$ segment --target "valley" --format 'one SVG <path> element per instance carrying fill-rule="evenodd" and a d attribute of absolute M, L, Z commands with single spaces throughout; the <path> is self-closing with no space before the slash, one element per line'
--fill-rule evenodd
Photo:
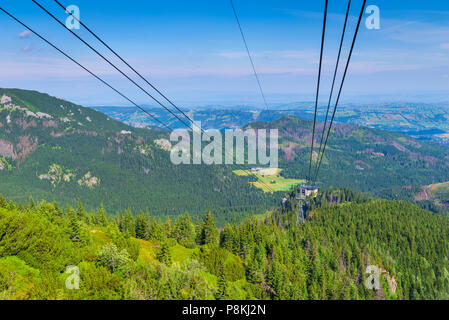
<path fill-rule="evenodd" d="M 88 207 L 94 208 L 103 204 L 108 211 L 119 212 L 127 209 L 148 211 L 161 217 L 173 217 L 187 211 L 197 216 L 211 208 L 222 212 L 218 219 L 219 224 L 248 216 L 251 211 L 262 213 L 278 202 L 284 192 L 303 182 L 306 177 L 312 125 L 310 120 L 288 116 L 272 121 L 254 121 L 242 128 L 255 128 L 278 129 L 280 138 L 279 172 L 263 176 L 242 174 L 242 169 L 234 165 L 227 167 L 215 165 L 174 165 L 170 163 L 168 133 L 156 128 L 134 128 L 112 119 L 97 111 L 37 92 L 12 89 L 0 89 L 2 101 L 0 113 L 0 193 L 15 201 L 25 201 L 29 198 L 51 200 L 73 205 L 79 198 Z M 352 188 L 379 197 L 390 199 L 402 199 L 414 202 L 413 190 L 437 181 L 449 181 L 449 157 L 446 145 L 413 139 L 407 135 L 349 124 L 336 123 L 322 164 L 318 185 L 324 189 L 331 186 Z M 219 112 L 216 119 L 231 118 L 229 114 Z M 316 135 L 315 146 L 319 145 L 321 135 Z M 267 185 L 278 194 L 268 193 Z M 213 125 L 205 121 L 205 128 Z M 322 125 L 318 124 L 320 134 Z"/>
<path fill-rule="evenodd" d="M 311 137 L 311 120 L 286 115 L 274 121 L 252 121 L 242 129 L 279 129 L 279 169 L 246 165 L 248 172 L 233 165 L 172 165 L 169 153 L 173 147 L 166 132 L 157 128 L 134 128 L 94 110 L 34 91 L 0 89 L 2 100 L 0 115 L 0 266 L 0 299 L 218 299 L 388 299 L 446 299 L 449 285 L 447 254 L 448 229 L 447 207 L 449 172 L 447 145 L 414 139 L 408 135 L 350 124 L 336 123 L 322 165 L 317 196 L 301 204 L 305 213 L 304 225 L 298 221 L 299 203 L 296 197 L 299 184 L 305 183 Z M 367 265 L 376 265 L 381 271 L 381 287 L 378 291 L 367 290 L 362 279 Z M 64 271 L 67 264 L 80 269 L 80 290 L 62 289 L 70 277 Z M 414 274 L 427 281 L 418 281 Z M 318 123 L 317 133 L 323 125 Z"/>

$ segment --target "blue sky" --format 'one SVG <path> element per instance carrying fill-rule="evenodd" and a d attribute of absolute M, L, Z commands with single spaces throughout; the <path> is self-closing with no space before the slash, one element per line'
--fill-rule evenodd
<path fill-rule="evenodd" d="M 146 0 L 111 1 L 61 0 L 64 5 L 74 4 L 80 7 L 82 20 L 177 103 L 188 105 L 221 104 L 263 104 L 228 0 L 191 1 L 169 0 L 162 1 Z M 387 96 L 393 99 L 413 99 L 418 95 L 424 95 L 431 103 L 434 96 L 449 95 L 449 0 L 406 1 L 374 0 L 366 4 L 379 6 L 381 15 L 381 30 L 369 30 L 362 25 L 344 91 L 344 99 L 356 101 L 363 96 L 371 97 Z M 316 82 L 324 1 L 234 0 L 249 45 L 269 103 L 289 102 L 313 99 Z M 15 87 L 42 91 L 86 105 L 126 105 L 126 101 L 73 64 L 33 35 L 24 33 L 25 29 L 0 11 L 0 87 Z M 51 19 L 30 0 L 2 0 L 0 5 L 32 27 L 138 102 L 147 105 L 153 103 L 68 32 Z M 330 0 L 328 28 L 324 61 L 323 100 L 328 92 L 347 4 L 347 0 Z M 353 0 L 349 33 L 345 47 L 347 52 L 362 1 Z M 52 0 L 38 0 L 61 20 L 67 16 Z M 76 32 L 112 58 L 112 56 L 82 28 Z"/>

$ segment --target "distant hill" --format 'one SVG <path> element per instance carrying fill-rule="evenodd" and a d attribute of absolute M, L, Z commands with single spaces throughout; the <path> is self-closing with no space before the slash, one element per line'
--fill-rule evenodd
<path fill-rule="evenodd" d="M 134 211 L 147 210 L 160 216 L 172 216 L 188 211 L 193 215 L 204 214 L 208 209 L 215 210 L 218 224 L 248 215 L 250 211 L 261 212 L 279 201 L 280 196 L 265 193 L 248 183 L 253 178 L 235 175 L 236 166 L 172 165 L 165 145 L 168 133 L 158 129 L 135 128 L 114 120 L 100 112 L 34 91 L 14 89 L 0 89 L 0 193 L 15 201 L 26 201 L 31 195 L 35 200 L 44 199 L 73 204 L 79 197 L 88 208 L 98 207 L 103 203 L 106 209 L 113 212 L 130 208 Z M 449 156 L 445 145 L 416 140 L 406 135 L 348 124 L 335 124 L 323 163 L 318 183 L 322 187 L 331 186 L 348 187 L 384 198 L 412 200 L 420 186 L 449 180 Z M 280 165 L 283 177 L 290 179 L 304 179 L 307 174 L 310 146 L 312 121 L 287 116 L 270 122 L 260 121 L 251 123 L 248 127 L 257 128 L 278 128 L 280 133 Z M 241 115 L 217 112 L 215 120 L 222 122 L 224 118 L 240 119 Z M 321 124 L 317 128 L 316 145 L 320 142 Z M 261 118 L 255 114 L 250 112 L 255 120 Z"/>
<path fill-rule="evenodd" d="M 410 103 L 397 102 L 399 103 L 387 103 L 372 105 L 358 105 L 350 104 L 340 106 L 335 118 L 336 122 L 351 124 L 401 133 L 411 136 L 420 140 L 449 143 L 449 105 L 442 103 L 438 104 Z M 274 121 L 286 116 L 293 116 L 306 119 L 313 120 L 313 103 L 292 103 L 276 106 L 270 106 L 269 111 L 251 106 L 219 106 L 197 107 L 188 110 L 190 117 L 202 123 L 205 128 L 221 129 L 241 127 L 257 121 Z M 129 107 L 93 107 L 115 119 L 137 127 L 145 127 L 152 123 L 152 119 L 148 116 Z M 175 128 L 184 126 L 178 121 L 169 115 L 161 108 L 148 107 L 153 112 L 170 124 Z M 326 107 L 319 107 L 317 117 L 318 121 L 324 121 Z"/>
<path fill-rule="evenodd" d="M 173 216 L 188 211 L 193 215 L 203 215 L 210 209 L 216 212 L 219 223 L 246 215 L 252 210 L 263 211 L 274 198 L 251 186 L 247 177 L 238 177 L 225 167 L 200 165 L 173 165 L 164 144 L 167 133 L 160 130 L 137 129 L 117 121 L 97 111 L 74 104 L 64 100 L 34 91 L 14 89 L 0 89 L 0 193 L 13 201 L 25 201 L 31 196 L 35 199 L 57 200 L 61 204 L 75 204 L 79 197 L 88 208 L 95 208 L 103 204 L 108 211 L 117 211 L 129 208 L 136 212 L 148 209 L 151 213 L 161 216 Z"/>
<path fill-rule="evenodd" d="M 333 128 L 323 161 L 318 181 L 320 186 L 329 186 L 348 187 L 373 194 L 384 198 L 397 199 L 412 199 L 410 189 L 437 181 L 449 181 L 449 154 L 447 145 L 416 140 L 403 134 L 346 124 L 337 123 Z M 310 153 L 310 144 L 312 132 L 312 121 L 292 117 L 284 117 L 272 122 L 260 122 L 252 123 L 247 127 L 256 128 L 278 128 L 280 137 L 280 166 L 284 169 L 282 173 L 286 178 L 303 178 L 307 176 Z M 322 128 L 321 122 L 317 127 L 317 134 L 315 138 L 316 152 L 320 143 Z"/>

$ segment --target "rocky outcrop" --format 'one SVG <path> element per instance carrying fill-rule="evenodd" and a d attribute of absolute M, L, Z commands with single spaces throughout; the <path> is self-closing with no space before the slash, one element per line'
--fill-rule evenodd
<path fill-rule="evenodd" d="M 0 155 L 12 158 L 14 161 L 17 157 L 17 156 L 14 150 L 14 147 L 12 143 L 8 141 L 0 139 Z"/>

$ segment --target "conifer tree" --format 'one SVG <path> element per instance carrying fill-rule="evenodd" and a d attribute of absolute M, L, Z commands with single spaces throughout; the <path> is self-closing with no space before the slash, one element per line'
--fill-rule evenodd
<path fill-rule="evenodd" d="M 69 222 L 69 236 L 71 241 L 78 244 L 83 242 L 84 238 L 82 234 L 82 227 L 76 212 L 74 212 L 72 208 L 69 208 L 68 212 Z"/>
<path fill-rule="evenodd" d="M 94 210 L 90 210 L 90 211 L 87 216 L 87 223 L 90 225 L 94 225 L 98 222 L 95 221 L 97 220 L 96 217 L 95 212 Z"/>
<path fill-rule="evenodd" d="M 148 239 L 154 239 L 159 241 L 163 241 L 165 238 L 165 232 L 164 225 L 161 223 L 160 223 L 153 219 L 153 220 L 149 229 L 148 235 Z"/>
<path fill-rule="evenodd" d="M 226 225 L 220 235 L 220 247 L 232 252 L 233 246 L 233 231 L 231 226 L 230 225 Z"/>
<path fill-rule="evenodd" d="M 29 198 L 29 206 L 31 209 L 35 208 L 35 203 L 31 195 Z"/>
<path fill-rule="evenodd" d="M 202 228 L 202 226 L 198 217 L 196 217 L 195 222 L 195 235 L 196 233 L 195 241 L 197 244 L 201 244 Z"/>
<path fill-rule="evenodd" d="M 208 213 L 205 218 L 203 222 L 201 233 L 201 244 L 217 244 L 218 240 L 218 231 L 216 227 L 215 221 L 210 211 L 208 211 Z"/>
<path fill-rule="evenodd" d="M 171 265 L 172 264 L 172 260 L 169 246 L 168 245 L 167 241 L 163 241 L 160 252 L 158 253 L 157 257 L 159 261 L 167 265 Z"/>
<path fill-rule="evenodd" d="M 184 242 L 182 243 L 189 242 L 193 242 L 195 239 L 195 228 L 189 214 L 185 212 L 185 214 L 179 217 L 176 221 L 175 227 L 174 230 L 174 236 L 179 243 Z"/>
<path fill-rule="evenodd" d="M 137 215 L 135 223 L 135 233 L 137 238 L 142 239 L 147 239 L 148 235 L 149 223 L 147 216 L 146 217 L 143 213 L 139 213 L 141 214 Z"/>
<path fill-rule="evenodd" d="M 78 199 L 78 206 L 76 212 L 77 215 L 81 222 L 82 221 L 87 222 L 87 213 L 85 209 L 83 208 L 82 203 L 80 199 Z"/>
<path fill-rule="evenodd" d="M 0 194 L 0 208 L 5 208 L 9 205 L 8 204 L 4 197 Z"/>
<path fill-rule="evenodd" d="M 120 211 L 119 214 L 116 215 L 117 223 L 117 225 L 120 231 L 123 232 L 124 232 L 124 219 L 122 211 Z"/>
<path fill-rule="evenodd" d="M 227 286 L 227 282 L 225 274 L 223 265 L 222 265 L 220 270 L 220 274 L 217 282 L 218 288 L 217 292 L 215 294 L 215 298 L 218 300 L 223 300 L 227 298 L 228 292 Z"/>
<path fill-rule="evenodd" d="M 173 229 L 173 224 L 171 219 L 169 218 L 168 218 L 165 223 L 165 234 L 167 238 L 171 238 L 172 237 Z"/>
<path fill-rule="evenodd" d="M 128 208 L 125 212 L 124 220 L 124 224 L 123 231 L 127 237 L 133 237 L 135 236 L 135 232 L 134 219 L 132 214 L 130 210 Z"/>
<path fill-rule="evenodd" d="M 104 208 L 103 203 L 97 213 L 97 224 L 103 227 L 106 227 L 108 223 L 108 220 L 106 212 Z"/>

